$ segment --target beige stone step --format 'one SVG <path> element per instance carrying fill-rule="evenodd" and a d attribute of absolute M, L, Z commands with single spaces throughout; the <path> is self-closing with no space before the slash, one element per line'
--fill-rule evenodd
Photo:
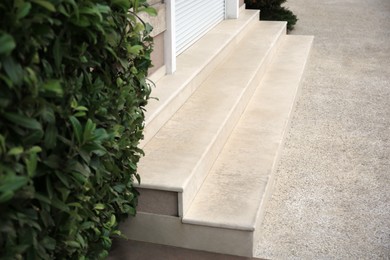
<path fill-rule="evenodd" d="M 142 148 L 182 105 L 204 80 L 208 77 L 215 67 L 223 61 L 226 57 L 237 45 L 250 29 L 252 25 L 259 21 L 259 11 L 255 10 L 242 10 L 238 19 L 226 20 L 223 21 L 211 30 L 203 37 L 187 50 L 177 57 L 177 71 L 172 75 L 167 75 L 163 77 L 156 82 L 156 86 L 152 91 L 152 96 L 159 100 L 151 99 L 146 107 L 147 111 L 145 120 L 144 139 L 141 143 Z"/>
<path fill-rule="evenodd" d="M 266 203 L 272 191 L 274 171 L 280 152 L 299 88 L 300 82 L 312 43 L 313 38 L 306 36 L 284 36 L 276 53 L 263 78 L 223 149 L 196 196 L 189 209 L 182 218 L 148 213 L 140 213 L 122 225 L 121 229 L 130 239 L 153 243 L 238 256 L 252 257 L 257 244 L 259 227 L 261 223 Z"/>
<path fill-rule="evenodd" d="M 298 91 L 299 84 L 312 43 L 313 38 L 309 36 L 285 36 L 271 65 L 235 128 L 194 200 L 190 208 L 183 218 L 184 223 L 251 231 L 254 231 L 264 211 L 264 207 L 272 189 L 275 166 L 279 157 L 279 152 L 283 145 L 283 140 L 293 108 Z"/>
<path fill-rule="evenodd" d="M 146 155 L 139 164 L 139 172 L 142 178 L 141 188 L 177 192 L 178 215 L 182 216 L 188 208 L 232 130 L 249 101 L 274 53 L 281 38 L 285 33 L 286 24 L 282 22 L 262 22 L 258 21 L 242 39 L 239 44 L 219 66 L 215 68 L 211 74 L 198 88 L 194 93 L 150 141 L 144 148 Z"/>

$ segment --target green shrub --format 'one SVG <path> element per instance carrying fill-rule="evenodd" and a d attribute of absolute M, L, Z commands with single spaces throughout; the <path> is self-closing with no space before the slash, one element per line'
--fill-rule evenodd
<path fill-rule="evenodd" d="M 294 26 L 298 20 L 295 14 L 291 11 L 285 7 L 281 6 L 287 0 L 245 0 L 247 10 L 248 9 L 260 9 L 261 11 L 260 18 L 263 20 L 286 21 L 287 21 L 287 27 L 288 31 L 293 30 Z"/>
<path fill-rule="evenodd" d="M 148 35 L 152 28 L 138 19 L 136 13 L 142 11 L 155 13 L 143 0 L 1 0 L 0 5 L 0 215 L 0 259 L 52 259 L 56 258 L 87 259 L 99 259 L 107 256 L 112 236 L 119 235 L 118 221 L 128 215 L 134 215 L 136 211 L 137 193 L 132 184 L 134 179 L 140 178 L 137 172 L 137 163 L 143 153 L 138 147 L 139 141 L 143 137 L 144 109 L 150 94 L 150 85 L 146 80 L 147 72 L 151 64 L 152 38 Z"/>

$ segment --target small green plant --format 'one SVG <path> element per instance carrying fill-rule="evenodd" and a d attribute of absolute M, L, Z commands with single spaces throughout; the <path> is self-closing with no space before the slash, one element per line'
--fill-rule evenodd
<path fill-rule="evenodd" d="M 151 65 L 150 54 L 152 50 L 151 26 L 139 20 L 135 13 L 145 11 L 155 15 L 154 9 L 149 8 L 144 0 L 1 0 L 0 5 L 0 236 L 0 259 L 101 259 L 106 257 L 111 244 L 111 237 L 121 235 L 117 225 L 119 220 L 136 212 L 137 194 L 132 181 L 141 179 L 137 172 L 137 164 L 143 153 L 137 146 L 143 137 L 144 111 L 151 89 L 146 77 L 148 69 Z"/>
<path fill-rule="evenodd" d="M 261 9 L 260 18 L 263 20 L 286 21 L 287 21 L 287 29 L 290 31 L 294 29 L 294 26 L 298 20 L 295 14 L 290 10 L 281 5 L 287 1 L 285 0 L 245 0 L 247 10 L 248 9 Z"/>

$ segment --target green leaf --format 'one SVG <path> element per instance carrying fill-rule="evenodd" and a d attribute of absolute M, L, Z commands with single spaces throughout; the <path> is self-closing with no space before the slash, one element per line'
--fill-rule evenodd
<path fill-rule="evenodd" d="M 83 207 L 80 203 L 76 202 L 72 202 L 74 203 L 68 203 L 69 208 L 70 207 L 74 207 L 82 209 Z"/>
<path fill-rule="evenodd" d="M 55 12 L 56 10 L 55 6 L 49 1 L 43 0 L 32 0 L 30 1 L 39 5 L 52 12 Z"/>
<path fill-rule="evenodd" d="M 126 189 L 126 186 L 123 184 L 118 184 L 114 186 L 113 189 L 118 192 L 121 193 Z"/>
<path fill-rule="evenodd" d="M 70 116 L 70 120 L 73 128 L 73 132 L 79 144 L 81 144 L 83 142 L 82 138 L 83 130 L 82 132 L 82 127 L 79 121 L 76 117 L 72 116 Z"/>
<path fill-rule="evenodd" d="M 83 138 L 84 142 L 88 142 L 93 136 L 94 130 L 95 132 L 96 124 L 93 123 L 91 119 L 88 119 L 84 129 Z"/>
<path fill-rule="evenodd" d="M 51 205 L 65 212 L 68 212 L 69 211 L 69 207 L 62 201 L 60 200 L 55 196 L 54 195 L 51 201 Z"/>
<path fill-rule="evenodd" d="M 51 149 L 55 147 L 56 146 L 56 142 L 58 133 L 56 126 L 53 124 L 49 124 L 47 128 L 46 128 L 44 141 L 45 145 L 46 148 Z"/>
<path fill-rule="evenodd" d="M 97 210 L 101 210 L 105 209 L 105 205 L 100 203 L 96 204 L 95 203 L 94 209 Z"/>
<path fill-rule="evenodd" d="M 83 249 L 84 248 L 86 247 L 86 243 L 84 239 L 80 234 L 79 232 L 77 235 L 77 240 Z"/>
<path fill-rule="evenodd" d="M 52 181 L 50 177 L 49 176 L 48 174 L 46 177 L 46 187 L 47 193 L 50 199 L 53 197 L 53 192 Z"/>
<path fill-rule="evenodd" d="M 56 240 L 48 236 L 46 236 L 42 241 L 43 246 L 48 249 L 50 250 L 54 250 L 56 246 Z"/>
<path fill-rule="evenodd" d="M 100 4 L 96 4 L 96 6 L 97 10 L 101 13 L 106 14 L 110 13 L 111 9 L 109 6 Z"/>
<path fill-rule="evenodd" d="M 43 223 L 45 227 L 49 227 L 54 225 L 54 223 L 53 219 L 48 212 L 49 211 L 43 210 L 42 209 L 39 213 Z M 47 208 L 49 204 L 44 204 L 42 207 L 46 209 Z"/>
<path fill-rule="evenodd" d="M 138 184 L 141 184 L 141 176 L 139 174 L 135 174 L 135 176 L 138 182 Z"/>
<path fill-rule="evenodd" d="M 71 174 L 74 178 L 80 185 L 84 185 L 87 181 L 87 179 L 83 174 L 76 172 L 72 172 Z"/>
<path fill-rule="evenodd" d="M 13 154 L 14 156 L 22 154 L 24 152 L 24 148 L 20 146 L 16 147 L 14 147 L 9 150 L 7 154 L 12 156 Z"/>
<path fill-rule="evenodd" d="M 0 134 L 0 155 L 6 151 L 5 137 L 4 136 Z"/>
<path fill-rule="evenodd" d="M 111 227 L 115 226 L 116 222 L 116 218 L 114 214 L 112 214 L 110 220 L 110 224 L 109 222 L 110 227 Z"/>
<path fill-rule="evenodd" d="M 31 3 L 27 2 L 26 4 L 26 2 L 24 3 L 18 8 L 16 17 L 18 20 L 22 18 L 23 18 L 28 15 L 31 9 Z"/>
<path fill-rule="evenodd" d="M 63 96 L 63 90 L 61 86 L 61 84 L 59 80 L 50 80 L 46 82 L 42 87 L 45 91 L 54 93 L 55 94 L 60 97 Z"/>
<path fill-rule="evenodd" d="M 27 117 L 25 115 L 14 113 L 4 113 L 4 117 L 8 120 L 20 126 L 30 129 L 42 130 L 41 124 L 35 119 Z"/>
<path fill-rule="evenodd" d="M 77 117 L 82 117 L 86 116 L 86 113 L 83 111 L 81 111 L 76 113 L 72 116 Z"/>
<path fill-rule="evenodd" d="M 34 146 L 28 150 L 28 153 L 38 153 L 42 151 L 42 148 L 39 146 Z"/>
<path fill-rule="evenodd" d="M 148 23 L 146 23 L 145 26 L 145 31 L 149 34 L 153 29 L 153 27 Z"/>
<path fill-rule="evenodd" d="M 91 5 L 87 7 L 83 7 L 79 8 L 79 12 L 80 14 L 84 14 L 95 15 L 93 16 L 98 17 L 99 21 L 102 21 L 103 19 L 103 18 L 101 14 L 96 5 Z"/>
<path fill-rule="evenodd" d="M 132 216 L 135 216 L 136 215 L 136 211 L 135 208 L 128 205 L 125 205 L 125 209 L 126 213 Z"/>
<path fill-rule="evenodd" d="M 91 228 L 95 226 L 95 223 L 90 221 L 86 221 L 82 223 L 81 226 L 82 229 L 87 229 Z"/>
<path fill-rule="evenodd" d="M 8 56 L 2 60 L 3 63 L 3 67 L 6 73 L 10 79 L 14 84 L 19 85 L 23 82 L 23 70 L 20 64 L 15 61 L 12 56 Z"/>
<path fill-rule="evenodd" d="M 36 144 L 41 141 L 42 138 L 44 134 L 45 133 L 41 130 L 32 130 L 31 133 L 24 138 L 23 139 L 23 143 L 26 145 L 32 145 Z"/>
<path fill-rule="evenodd" d="M 112 4 L 120 7 L 124 9 L 125 10 L 126 10 L 130 9 L 131 5 L 130 7 L 131 1 L 127 0 L 112 0 L 111 2 Z"/>
<path fill-rule="evenodd" d="M 61 48 L 60 41 L 60 37 L 57 37 L 54 43 L 53 48 L 53 56 L 55 65 L 58 71 L 60 68 L 63 56 L 63 50 Z"/>
<path fill-rule="evenodd" d="M 82 150 L 83 150 L 88 153 L 93 153 L 99 156 L 102 156 L 106 154 L 107 152 L 105 148 L 101 145 L 95 142 L 87 144 L 86 144 L 82 146 Z"/>
<path fill-rule="evenodd" d="M 65 186 L 65 187 L 69 189 L 70 187 L 69 181 L 67 176 L 61 172 L 55 171 L 55 173 L 58 178 Z"/>
<path fill-rule="evenodd" d="M 129 46 L 127 47 L 127 51 L 132 54 L 137 55 L 140 53 L 143 48 L 143 46 L 139 45 L 135 45 L 133 46 Z"/>
<path fill-rule="evenodd" d="M 14 195 L 14 192 L 12 191 L 5 191 L 5 192 L 0 194 L 0 203 L 4 203 L 12 199 Z"/>
<path fill-rule="evenodd" d="M 87 164 L 89 164 L 91 159 L 90 153 L 88 152 L 84 149 L 80 149 L 79 152 L 79 154 Z"/>
<path fill-rule="evenodd" d="M 31 153 L 28 159 L 25 160 L 28 176 L 31 178 L 35 176 L 37 165 L 37 154 L 35 153 Z"/>
<path fill-rule="evenodd" d="M 40 201 L 45 203 L 46 204 L 51 205 L 51 200 L 47 197 L 37 192 L 34 194 L 34 198 Z"/>
<path fill-rule="evenodd" d="M 89 166 L 78 161 L 74 160 L 68 164 L 69 170 L 72 171 L 77 172 L 82 174 L 86 177 L 88 177 L 91 173 Z"/>
<path fill-rule="evenodd" d="M 75 248 L 81 248 L 80 244 L 78 242 L 74 241 L 65 241 L 65 244 L 68 246 Z"/>
<path fill-rule="evenodd" d="M 151 16 L 157 16 L 157 12 L 155 8 L 151 7 L 142 7 L 138 9 L 138 12 L 145 12 Z"/>
<path fill-rule="evenodd" d="M 88 108 L 84 106 L 78 106 L 73 109 L 76 111 L 88 111 Z"/>
<path fill-rule="evenodd" d="M 9 55 L 13 50 L 16 46 L 16 44 L 13 37 L 9 34 L 5 33 L 2 33 L 0 36 L 0 55 Z"/>
<path fill-rule="evenodd" d="M 0 192 L 4 193 L 5 192 L 11 191 L 15 191 L 21 188 L 27 184 L 28 182 L 28 178 L 24 176 L 9 175 L 2 179 L 2 180 L 0 184 Z"/>

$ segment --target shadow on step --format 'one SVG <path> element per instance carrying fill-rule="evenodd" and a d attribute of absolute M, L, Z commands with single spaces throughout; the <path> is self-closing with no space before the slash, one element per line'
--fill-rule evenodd
<path fill-rule="evenodd" d="M 204 251 L 200 251 L 169 246 L 154 244 L 150 243 L 131 240 L 119 239 L 115 239 L 113 243 L 112 249 L 108 258 L 108 260 L 161 260 L 229 260 L 262 260 L 259 258 L 251 258 L 235 256 L 230 255 L 213 253 Z"/>

